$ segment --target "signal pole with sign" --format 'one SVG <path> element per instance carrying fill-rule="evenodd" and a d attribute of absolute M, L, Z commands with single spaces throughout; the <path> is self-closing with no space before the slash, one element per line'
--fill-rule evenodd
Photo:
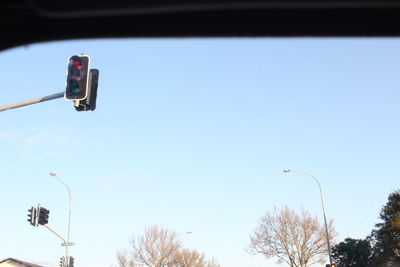
<path fill-rule="evenodd" d="M 71 210 L 72 202 L 71 197 L 71 193 L 69 188 L 61 179 L 57 177 L 56 173 L 50 171 L 50 175 L 56 179 L 65 186 L 68 192 L 69 200 L 69 213 L 68 220 L 67 239 L 65 239 L 58 233 L 48 226 L 49 219 L 49 215 L 50 211 L 38 203 L 37 208 L 32 207 L 32 208 L 28 210 L 28 222 L 33 226 L 42 226 L 46 228 L 62 240 L 61 246 L 65 246 L 65 255 L 61 258 L 60 265 L 62 267 L 73 267 L 74 263 L 74 258 L 68 254 L 68 248 L 75 245 L 75 243 L 69 241 L 70 233 Z"/>

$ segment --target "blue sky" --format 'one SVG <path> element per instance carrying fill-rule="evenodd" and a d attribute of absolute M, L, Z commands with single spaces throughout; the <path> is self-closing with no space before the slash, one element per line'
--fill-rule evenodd
<path fill-rule="evenodd" d="M 310 177 L 281 173 L 284 168 L 307 172 L 319 178 L 324 190 L 327 217 L 334 219 L 339 241 L 347 237 L 362 238 L 369 234 L 389 193 L 399 187 L 399 174 L 396 169 L 399 164 L 399 101 L 400 39 L 315 39 L 233 39 L 110 39 L 55 42 L 26 46 L 4 51 L 0 54 L 2 81 L 0 105 L 7 104 L 64 91 L 67 58 L 83 52 L 90 54 L 92 67 L 100 70 L 97 109 L 93 112 L 76 112 L 71 101 L 60 99 L 0 113 L 1 204 L 0 259 L 13 257 L 28 261 L 57 264 L 64 251 L 59 239 L 42 227 L 34 228 L 26 221 L 28 208 L 39 203 L 50 209 L 49 226 L 65 236 L 67 223 L 67 194 L 65 188 L 48 174 L 53 171 L 70 186 L 73 200 L 71 230 L 71 240 L 77 245 L 71 249 L 77 267 L 108 267 L 116 263 L 116 251 L 129 248 L 129 238 L 141 234 L 146 226 L 158 225 L 181 233 L 191 231 L 191 235 L 182 235 L 181 239 L 186 246 L 213 256 L 225 267 L 247 267 L 276 266 L 275 261 L 247 254 L 245 249 L 261 215 L 275 207 L 286 205 L 298 211 L 303 207 L 323 221 L 318 188 Z"/>

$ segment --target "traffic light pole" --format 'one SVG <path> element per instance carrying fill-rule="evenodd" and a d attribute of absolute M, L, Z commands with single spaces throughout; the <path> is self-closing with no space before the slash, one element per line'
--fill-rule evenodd
<path fill-rule="evenodd" d="M 21 107 L 34 104 L 39 103 L 64 97 L 65 92 L 60 92 L 58 93 L 46 96 L 36 98 L 19 102 L 12 104 L 1 106 L 0 107 L 0 113 L 1 111 L 5 111 L 7 110 Z"/>
<path fill-rule="evenodd" d="M 50 172 L 50 176 L 54 177 L 61 183 L 65 186 L 68 192 L 69 198 L 69 208 L 68 225 L 67 236 L 67 240 L 66 242 L 64 241 L 66 244 L 66 255 L 65 257 L 67 262 L 67 266 L 69 266 L 69 258 L 68 251 L 70 232 L 70 228 L 71 214 L 71 210 L 72 202 L 71 193 L 69 188 L 61 179 L 57 177 L 56 173 L 52 172 Z"/>
<path fill-rule="evenodd" d="M 96 69 L 89 69 L 89 65 L 90 60 L 87 54 L 82 53 L 80 56 L 73 56 L 69 58 L 68 63 L 67 79 L 65 91 L 46 96 L 40 97 L 19 102 L 2 106 L 0 106 L 0 112 L 25 106 L 52 100 L 65 97 L 68 100 L 73 100 L 76 111 L 87 111 L 89 110 L 94 111 L 96 107 L 97 90 L 98 84 L 99 71 Z"/>
<path fill-rule="evenodd" d="M 68 257 L 67 259 L 68 251 L 68 244 L 64 238 L 48 226 L 46 225 L 42 225 L 46 228 L 51 232 L 61 239 L 66 245 L 65 258 L 67 262 L 68 265 Z"/>
<path fill-rule="evenodd" d="M 51 232 L 61 239 L 65 244 L 66 242 L 66 240 L 60 235 L 48 226 L 46 225 L 42 225 L 49 230 Z"/>

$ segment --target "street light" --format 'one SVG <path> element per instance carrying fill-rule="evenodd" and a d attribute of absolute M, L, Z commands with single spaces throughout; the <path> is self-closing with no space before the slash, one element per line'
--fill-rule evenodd
<path fill-rule="evenodd" d="M 178 233 L 177 235 L 191 234 L 193 232 L 189 231 L 188 232 Z"/>
<path fill-rule="evenodd" d="M 184 235 L 188 234 L 192 234 L 192 232 L 190 231 L 187 232 L 177 233 L 175 237 L 178 238 L 180 238 L 178 237 Z"/>
<path fill-rule="evenodd" d="M 282 171 L 286 173 L 291 172 L 308 176 L 313 178 L 317 183 L 319 187 L 323 214 L 324 220 L 326 237 L 328 249 L 328 254 L 331 267 L 332 265 L 331 248 L 329 238 L 328 230 L 325 212 L 324 204 L 323 199 L 322 188 L 317 178 L 312 175 L 305 173 L 297 171 L 286 169 L 285 169 Z"/>
<path fill-rule="evenodd" d="M 71 206 L 72 202 L 70 189 L 69 188 L 61 179 L 57 177 L 56 173 L 52 172 L 50 172 L 50 176 L 54 177 L 61 183 L 65 186 L 68 192 L 69 198 L 69 208 L 68 225 L 67 236 L 66 245 L 66 251 L 65 260 L 67 261 L 68 267 L 69 265 L 68 248 L 69 244 L 70 246 L 69 240 L 70 232 L 70 228 L 71 210 Z"/>

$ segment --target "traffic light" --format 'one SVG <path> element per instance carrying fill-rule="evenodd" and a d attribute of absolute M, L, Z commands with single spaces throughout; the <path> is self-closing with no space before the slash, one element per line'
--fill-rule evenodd
<path fill-rule="evenodd" d="M 36 208 L 32 207 L 30 207 L 32 208 L 28 210 L 29 214 L 28 212 L 28 217 L 27 221 L 33 226 L 37 226 L 36 217 L 37 219 L 37 212 Z"/>
<path fill-rule="evenodd" d="M 82 100 L 76 101 L 75 105 L 75 109 L 78 111 L 82 111 L 95 110 L 96 106 L 97 93 L 98 83 L 99 74 L 99 70 L 95 69 L 90 69 L 89 82 L 89 86 L 87 94 L 88 94 L 86 98 Z"/>
<path fill-rule="evenodd" d="M 49 210 L 43 207 L 39 206 L 38 209 L 38 223 L 39 225 L 43 225 L 43 226 L 47 224 L 48 224 L 49 212 Z"/>
<path fill-rule="evenodd" d="M 66 85 L 65 98 L 69 100 L 83 100 L 88 97 L 89 85 L 89 65 L 90 61 L 88 55 L 83 54 L 79 56 L 75 55 L 70 57 L 68 62 L 67 81 Z"/>
<path fill-rule="evenodd" d="M 333 263 L 334 264 L 326 264 L 326 267 L 337 267 L 337 265 Z"/>
<path fill-rule="evenodd" d="M 69 258 L 69 262 L 68 267 L 74 267 L 74 259 L 71 255 Z"/>
<path fill-rule="evenodd" d="M 64 256 L 60 258 L 60 265 L 58 266 L 62 267 L 66 267 L 65 264 L 65 257 Z"/>

